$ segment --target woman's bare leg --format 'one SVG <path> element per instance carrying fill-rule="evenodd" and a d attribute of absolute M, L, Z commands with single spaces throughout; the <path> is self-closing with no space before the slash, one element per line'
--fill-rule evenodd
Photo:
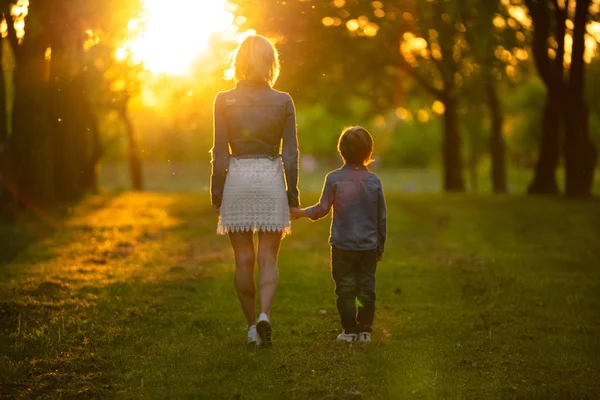
<path fill-rule="evenodd" d="M 259 232 L 258 237 L 258 263 L 260 271 L 259 274 L 259 289 L 261 313 L 270 314 L 273 298 L 275 293 L 278 279 L 278 270 L 277 263 L 279 250 L 282 237 L 282 232 Z"/>
<path fill-rule="evenodd" d="M 234 251 L 236 267 L 235 270 L 235 285 L 241 305 L 249 326 L 256 324 L 254 268 L 255 262 L 255 256 L 253 232 L 236 232 L 229 234 L 229 239 Z"/>

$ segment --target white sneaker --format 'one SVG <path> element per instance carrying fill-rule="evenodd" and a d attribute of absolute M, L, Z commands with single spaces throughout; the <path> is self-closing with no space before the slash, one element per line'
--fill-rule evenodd
<path fill-rule="evenodd" d="M 358 342 L 371 342 L 371 334 L 368 332 L 362 332 L 358 334 Z"/>
<path fill-rule="evenodd" d="M 353 342 L 357 341 L 357 335 L 355 334 L 349 334 L 344 331 L 336 337 L 338 341 L 347 342 Z"/>
<path fill-rule="evenodd" d="M 264 313 L 260 313 L 256 327 L 258 335 L 258 345 L 263 346 L 272 346 L 272 330 L 270 322 L 268 316 Z"/>
<path fill-rule="evenodd" d="M 248 344 L 255 345 L 259 345 L 259 341 L 260 339 L 257 333 L 256 325 L 253 325 L 248 327 Z"/>

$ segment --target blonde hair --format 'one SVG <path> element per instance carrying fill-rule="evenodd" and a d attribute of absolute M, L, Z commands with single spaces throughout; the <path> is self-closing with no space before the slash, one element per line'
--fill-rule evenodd
<path fill-rule="evenodd" d="M 261 35 L 251 35 L 245 38 L 235 51 L 231 54 L 231 67 L 226 71 L 225 75 L 226 79 L 232 79 L 236 82 L 243 80 L 258 80 L 268 82 L 272 87 L 279 76 L 280 68 L 278 53 L 273 44 L 265 37 Z"/>

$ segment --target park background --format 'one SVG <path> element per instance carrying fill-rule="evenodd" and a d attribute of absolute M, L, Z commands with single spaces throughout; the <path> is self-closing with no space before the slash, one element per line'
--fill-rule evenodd
<path fill-rule="evenodd" d="M 0 398 L 110 397 L 296 398 L 594 398 L 600 391 L 600 317 L 600 228 L 598 147 L 600 143 L 600 0 L 298 0 L 160 1 L 19 0 L 1 2 L 0 131 Z M 298 221 L 282 248 L 278 310 L 274 311 L 275 347 L 267 351 L 245 348 L 241 313 L 232 286 L 232 255 L 225 238 L 216 237 L 216 217 L 209 207 L 210 150 L 212 146 L 212 103 L 217 92 L 234 86 L 223 78 L 231 53 L 244 37 L 255 32 L 271 38 L 280 52 L 282 72 L 274 88 L 291 93 L 296 105 L 301 159 L 300 189 L 303 206 L 317 201 L 325 173 L 341 164 L 335 147 L 342 128 L 363 124 L 375 137 L 374 169 L 382 179 L 389 207 L 389 246 L 379 272 L 378 293 L 381 303 L 373 347 L 334 346 L 338 325 L 328 268 L 327 224 Z"/>

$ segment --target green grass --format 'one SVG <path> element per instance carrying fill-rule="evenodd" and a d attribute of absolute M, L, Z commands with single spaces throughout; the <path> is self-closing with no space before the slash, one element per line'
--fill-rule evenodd
<path fill-rule="evenodd" d="M 273 312 L 274 346 L 266 350 L 246 347 L 244 321 L 232 284 L 232 253 L 225 238 L 214 235 L 216 220 L 204 195 L 126 194 L 89 198 L 65 219 L 43 227 L 32 222 L 0 227 L 0 255 L 12 258 L 0 268 L 0 398 L 160 398 L 286 399 L 537 398 L 599 398 L 600 389 L 600 204 L 596 201 L 578 202 L 557 198 L 439 196 L 435 195 L 388 195 L 389 221 L 389 246 L 377 274 L 378 309 L 372 345 L 347 345 L 334 342 L 339 326 L 329 269 L 328 222 L 295 221 L 294 234 L 283 242 L 280 261 L 280 283 Z M 305 195 L 305 203 L 316 200 L 316 194 Z"/>

